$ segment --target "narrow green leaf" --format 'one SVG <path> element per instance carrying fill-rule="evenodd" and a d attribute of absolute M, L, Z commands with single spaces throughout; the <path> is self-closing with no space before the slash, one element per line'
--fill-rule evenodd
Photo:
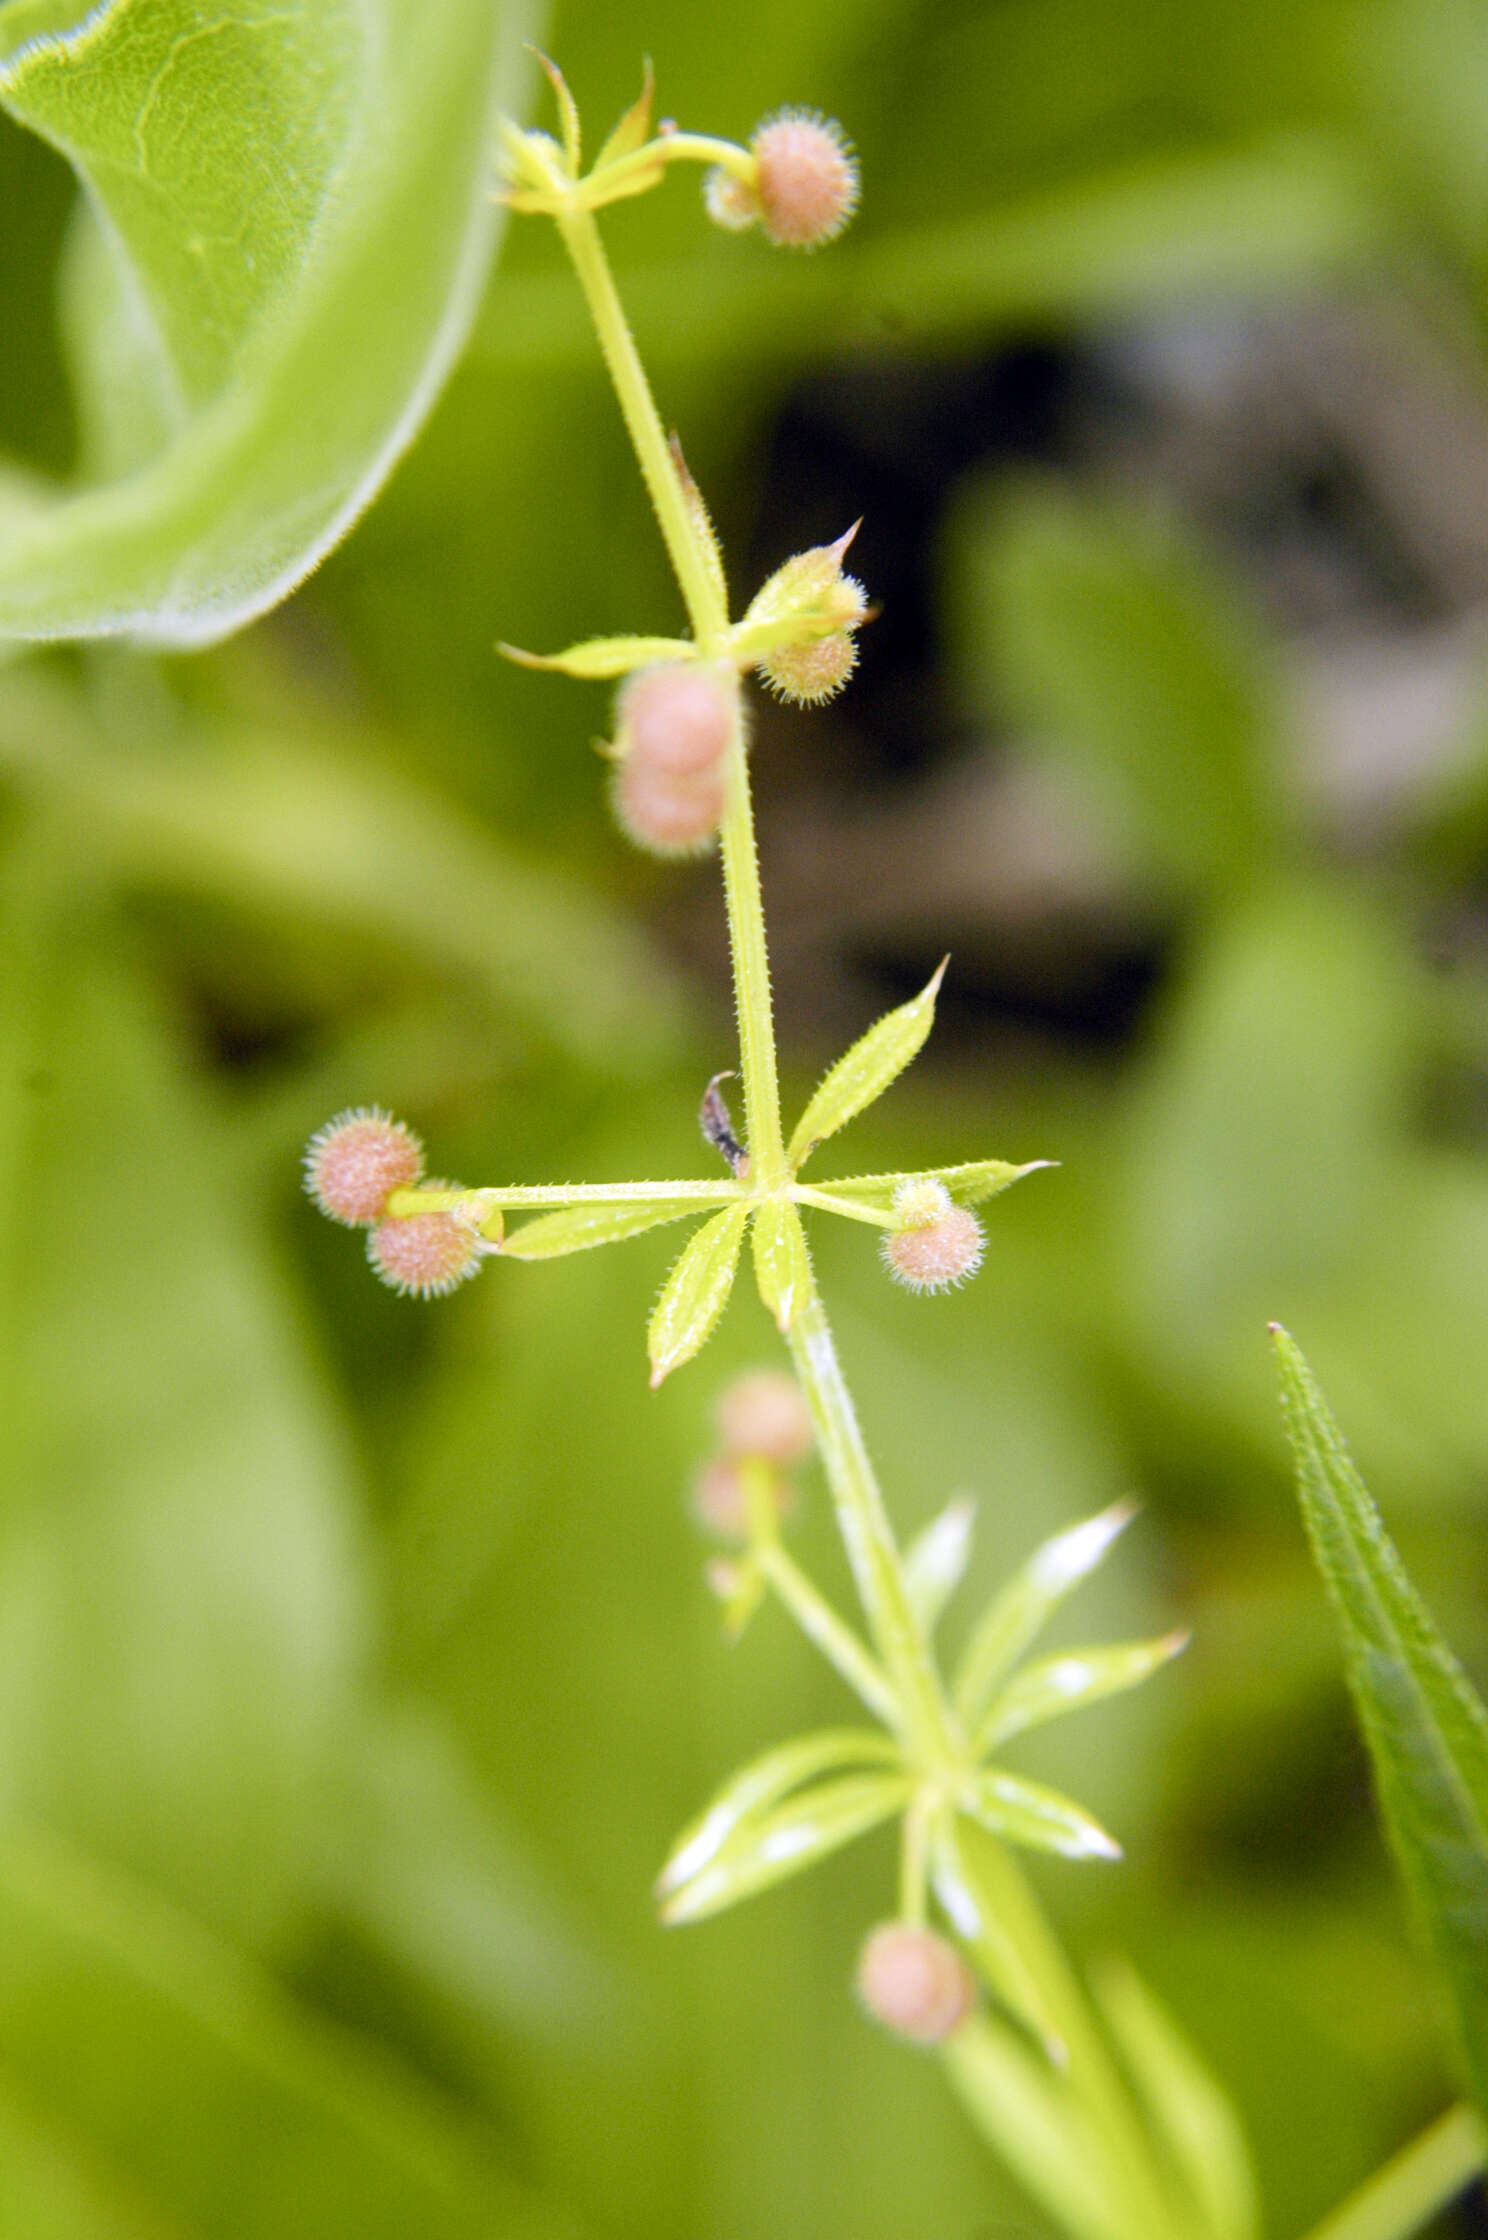
<path fill-rule="evenodd" d="M 535 1217 L 508 1234 L 502 1246 L 502 1257 L 523 1260 L 547 1259 L 621 1241 L 651 1229 L 698 1213 L 696 1200 L 685 1200 L 614 1205 L 579 1204 Z"/>
<path fill-rule="evenodd" d="M 1119 1858 L 1121 1846 L 1084 1809 L 1057 1791 L 999 1769 L 979 1773 L 964 1783 L 957 1800 L 972 1817 L 1004 1840 L 1074 1858 Z"/>
<path fill-rule="evenodd" d="M 993 2015 L 973 2016 L 942 2049 L 943 2064 L 975 2125 L 1033 2199 L 1044 2205 L 1060 2227 L 1075 2240 L 1169 2240 L 1159 2227 L 1134 2219 L 1123 2194 L 1121 2168 L 1068 2082 L 1016 2033 Z"/>
<path fill-rule="evenodd" d="M 754 1263 L 761 1300 L 783 1334 L 787 1330 L 810 1285 L 810 1265 L 804 1229 L 795 1205 L 779 1200 L 767 1200 L 755 1213 L 752 1232 Z"/>
<path fill-rule="evenodd" d="M 1232 2102 L 1159 2001 L 1127 1964 L 1107 1961 L 1095 1982 L 1100 2004 L 1156 2134 L 1166 2147 L 1174 2170 L 1192 2204 L 1197 2230 L 1208 2240 L 1255 2240 L 1259 2230 L 1259 2208 L 1255 2180 L 1242 2126 Z"/>
<path fill-rule="evenodd" d="M 594 165 L 595 171 L 601 171 L 608 165 L 638 151 L 646 143 L 651 131 L 651 118 L 654 95 L 654 74 L 650 56 L 644 59 L 642 90 L 635 102 L 626 110 L 606 140 Z"/>
<path fill-rule="evenodd" d="M 728 1207 L 705 1222 L 688 1242 L 666 1280 L 649 1324 L 648 1339 L 652 1389 L 658 1387 L 668 1374 L 699 1353 L 723 1312 L 732 1288 L 749 1209 L 743 1204 Z"/>
<path fill-rule="evenodd" d="M 696 659 L 697 647 L 689 640 L 640 636 L 620 636 L 583 641 L 555 655 L 541 656 L 503 643 L 497 648 L 505 658 L 518 665 L 535 670 L 560 672 L 576 678 L 598 680 L 617 678 L 654 663 L 690 661 Z"/>
<path fill-rule="evenodd" d="M 940 1815 L 931 1838 L 931 1882 L 937 1899 L 962 1942 L 966 1945 L 993 1996 L 1039 2041 L 1050 2061 L 1060 2065 L 1065 2058 L 1064 2042 L 1037 1973 L 1016 1936 L 1005 1926 L 981 1868 L 991 1841 L 986 1834 L 946 1813 Z"/>
<path fill-rule="evenodd" d="M 852 1775 L 800 1794 L 762 1818 L 749 1820 L 712 1858 L 711 1862 L 674 1892 L 661 1909 L 661 1919 L 670 1926 L 708 1917 L 806 1868 L 903 1810 L 913 1797 L 914 1785 L 908 1776 L 880 1773 Z"/>
<path fill-rule="evenodd" d="M 978 1754 L 995 1747 L 1012 1736 L 1137 1685 L 1184 1648 L 1189 1638 L 1186 1632 L 1176 1632 L 1152 1641 L 1077 1649 L 1039 1660 L 1020 1669 L 996 1698 L 977 1737 Z"/>
<path fill-rule="evenodd" d="M 970 1555 L 975 1518 L 975 1504 L 967 1495 L 954 1498 L 911 1543 L 905 1554 L 905 1584 L 921 1625 L 927 1632 L 932 1630 L 963 1576 Z"/>
<path fill-rule="evenodd" d="M 933 1022 L 936 997 L 949 959 L 944 959 L 921 994 L 883 1017 L 831 1068 L 808 1103 L 787 1149 L 791 1164 L 798 1169 L 815 1146 L 873 1103 L 912 1061 L 925 1042 Z"/>
<path fill-rule="evenodd" d="M 0 104 L 68 156 L 87 191 L 64 278 L 67 338 L 83 415 L 88 481 L 10 517 L 0 551 L 0 632 L 35 638 L 133 632 L 165 644 L 207 643 L 280 601 L 346 532 L 408 445 L 464 341 L 488 267 L 498 209 L 489 195 L 490 123 L 498 80 L 519 58 L 489 0 L 280 0 L 220 0 L 206 25 L 194 0 L 106 0 L 98 6 L 13 0 L 0 8 Z"/>
<path fill-rule="evenodd" d="M 809 1733 L 771 1749 L 735 1773 L 678 1840 L 656 1883 L 656 1896 L 664 1899 L 705 1868 L 745 1823 L 764 1814 L 794 1790 L 828 1772 L 868 1764 L 897 1764 L 900 1755 L 897 1745 L 882 1732 L 869 1728 L 836 1728 Z"/>
<path fill-rule="evenodd" d="M 554 93 L 558 109 L 567 171 L 570 179 L 577 179 L 581 170 L 582 146 L 579 114 L 572 94 L 560 69 L 548 56 L 538 51 L 537 57 Z"/>
<path fill-rule="evenodd" d="M 934 1180 L 943 1184 L 955 1202 L 971 1207 L 1005 1189 L 1028 1174 L 1053 1167 L 1057 1162 L 1038 1160 L 1019 1165 L 997 1160 L 987 1160 L 946 1167 L 836 1179 L 823 1186 L 836 1196 L 850 1198 L 881 1209 L 887 1209 L 901 1185 L 909 1181 Z"/>
<path fill-rule="evenodd" d="M 1340 1621 L 1350 1688 L 1373 1762 L 1381 1808 L 1399 1866 L 1452 2000 L 1468 2076 L 1480 2111 L 1488 2111 L 1488 1713 L 1417 1595 L 1300 1350 L 1284 1329 L 1273 1327 L 1283 1400 L 1308 1536 Z"/>
<path fill-rule="evenodd" d="M 1097 1566 L 1135 1513 L 1133 1505 L 1121 1502 L 1045 1542 L 994 1599 L 967 1643 L 955 1680 L 957 1710 L 968 1728 L 976 1728 L 999 1682 L 1016 1663 L 1065 1597 Z"/>

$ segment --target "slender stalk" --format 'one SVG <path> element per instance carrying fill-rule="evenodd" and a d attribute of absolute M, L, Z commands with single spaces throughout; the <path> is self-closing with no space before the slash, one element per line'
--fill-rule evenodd
<path fill-rule="evenodd" d="M 1365 2184 L 1312 2229 L 1306 2240 L 1406 2240 L 1478 2175 L 1488 2161 L 1488 2139 L 1481 2120 L 1473 2109 L 1459 2105 L 1449 2110 L 1378 2171 Z"/>
<path fill-rule="evenodd" d="M 889 1727 L 897 1729 L 900 1723 L 898 1705 L 884 1674 L 849 1626 L 836 1613 L 780 1543 L 772 1538 L 757 1543 L 753 1552 L 760 1571 L 805 1634 L 826 1657 L 864 1704 Z"/>

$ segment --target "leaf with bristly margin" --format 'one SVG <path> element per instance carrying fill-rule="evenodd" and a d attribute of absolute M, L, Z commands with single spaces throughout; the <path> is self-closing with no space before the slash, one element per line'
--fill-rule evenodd
<path fill-rule="evenodd" d="M 931 1837 L 931 1884 L 943 1911 L 971 1955 L 991 1994 L 1038 2040 L 1051 2062 L 1063 2063 L 1065 2044 L 1035 1967 L 1031 1965 L 1021 1942 L 1002 1918 L 998 1907 L 995 1870 L 997 1857 L 991 1837 L 974 1825 L 946 1813 L 938 1815 Z"/>
<path fill-rule="evenodd" d="M 756 1210 L 752 1231 L 754 1264 L 761 1299 L 783 1334 L 788 1331 L 792 1320 L 810 1285 L 810 1264 L 804 1230 L 797 1209 L 786 1201 L 768 1200 Z"/>
<path fill-rule="evenodd" d="M 552 656 L 537 655 L 503 643 L 497 649 L 512 663 L 534 670 L 555 671 L 580 679 L 601 680 L 620 678 L 651 664 L 695 661 L 698 649 L 691 641 L 661 637 L 618 636 L 584 641 Z"/>
<path fill-rule="evenodd" d="M 500 1250 L 503 1258 L 538 1260 L 561 1256 L 617 1242 L 699 1212 L 696 1199 L 603 1205 L 584 1203 L 536 1216 L 508 1234 Z"/>
<path fill-rule="evenodd" d="M 749 1208 L 743 1204 L 729 1207 L 707 1220 L 689 1241 L 666 1279 L 648 1328 L 648 1346 L 653 1390 L 667 1375 L 700 1352 L 724 1310 L 732 1288 Z"/>
<path fill-rule="evenodd" d="M 907 1182 L 937 1181 L 943 1185 L 956 1203 L 971 1207 L 998 1193 L 1029 1174 L 1054 1166 L 1056 1162 L 1039 1160 L 1017 1165 L 996 1159 L 938 1168 L 835 1179 L 821 1187 L 834 1195 L 885 1210 L 889 1208 L 899 1188 Z"/>
<path fill-rule="evenodd" d="M 993 1704 L 977 1736 L 978 1753 L 994 1748 L 1014 1735 L 1136 1686 L 1187 1646 L 1189 1635 L 1181 1631 L 1150 1641 L 1075 1649 L 1029 1663 L 1016 1672 Z"/>
<path fill-rule="evenodd" d="M 1273 1327 L 1284 1409 L 1307 1532 L 1341 1624 L 1349 1685 L 1371 1755 L 1380 1805 L 1397 1861 L 1451 1997 L 1471 2088 L 1481 2111 L 1488 2113 L 1488 1713 L 1415 1591 L 1301 1352 L 1285 1330 Z"/>
<path fill-rule="evenodd" d="M 1010 1671 L 1066 1596 L 1099 1565 L 1113 1542 L 1135 1514 L 1134 1505 L 1122 1501 L 1043 1543 L 993 1600 L 971 1636 L 962 1657 L 955 1681 L 956 1706 L 967 1728 L 975 1729 L 1000 1681 Z"/>
<path fill-rule="evenodd" d="M 1255 2240 L 1260 2226 L 1256 2184 L 1242 2125 L 1230 2099 L 1149 1988 L 1125 1962 L 1106 1961 L 1095 1978 L 1095 1988 L 1109 2028 L 1149 2117 L 1191 2202 L 1195 2229 L 1209 2240 Z"/>
<path fill-rule="evenodd" d="M 816 1863 L 852 1840 L 903 1810 L 912 1799 L 915 1784 L 905 1775 L 886 1773 L 852 1774 L 795 1796 L 762 1818 L 752 1818 L 714 1854 L 709 1864 L 680 1886 L 663 1904 L 660 1917 L 667 1926 L 699 1920 L 729 1907 Z"/>
<path fill-rule="evenodd" d="M 899 1747 L 882 1732 L 869 1728 L 835 1728 L 808 1733 L 767 1751 L 734 1774 L 717 1793 L 701 1815 L 681 1834 L 655 1885 L 657 1898 L 663 1900 L 700 1872 L 746 1824 L 768 1812 L 793 1791 L 824 1774 L 850 1767 L 899 1763 Z"/>
<path fill-rule="evenodd" d="M 283 599 L 344 535 L 415 435 L 464 341 L 484 284 L 499 213 L 488 192 L 492 108 L 516 91 L 518 9 L 457 0 L 221 0 L 206 15 L 194 0 L 11 0 L 0 8 L 0 105 L 69 158 L 85 190 L 61 277 L 65 338 L 83 421 L 84 481 L 8 515 L 0 548 L 0 633 L 39 638 L 133 633 L 163 645 L 206 644 Z"/>
<path fill-rule="evenodd" d="M 908 1066 L 925 1043 L 933 1023 L 936 997 L 949 959 L 944 959 L 921 994 L 878 1020 L 828 1072 L 806 1106 L 787 1149 L 792 1166 L 799 1168 L 814 1147 L 872 1104 Z"/>
<path fill-rule="evenodd" d="M 971 1817 L 1004 1840 L 1074 1858 L 1119 1858 L 1122 1848 L 1087 1811 L 1055 1790 L 999 1769 L 981 1772 L 967 1779 L 958 1792 L 958 1802 Z"/>
<path fill-rule="evenodd" d="M 976 1512 L 974 1500 L 965 1495 L 954 1498 L 909 1545 L 905 1555 L 905 1585 L 917 1617 L 926 1632 L 932 1631 L 946 1605 L 964 1575 L 970 1553 Z"/>

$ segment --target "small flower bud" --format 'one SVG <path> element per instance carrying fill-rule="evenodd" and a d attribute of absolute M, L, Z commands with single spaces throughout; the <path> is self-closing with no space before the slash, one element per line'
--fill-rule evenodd
<path fill-rule="evenodd" d="M 976 2003 L 976 1983 L 965 1961 L 949 1942 L 931 1930 L 896 1921 L 881 1924 L 870 1934 L 860 1957 L 857 1980 L 858 1993 L 867 2011 L 895 2033 L 921 2045 L 937 2045 L 951 2036 L 967 2018 Z"/>
<path fill-rule="evenodd" d="M 446 1295 L 477 1272 L 487 1251 L 473 1223 L 449 1210 L 437 1209 L 402 1217 L 388 1217 L 378 1222 L 367 1238 L 368 1261 L 380 1279 L 402 1295 L 429 1297 Z M 451 1186 L 441 1183 L 429 1187 L 447 1191 Z"/>
<path fill-rule="evenodd" d="M 787 109 L 764 121 L 749 143 L 756 162 L 755 198 L 764 232 L 779 245 L 812 249 L 839 233 L 851 218 L 859 199 L 859 169 L 845 136 L 838 124 L 813 112 Z"/>
<path fill-rule="evenodd" d="M 740 1465 L 734 1460 L 716 1459 L 705 1466 L 694 1483 L 692 1509 L 698 1525 L 709 1535 L 726 1541 L 743 1542 L 752 1537 L 748 1497 Z M 774 1470 L 769 1472 L 771 1504 L 777 1522 L 783 1521 L 795 1508 L 795 1489 L 789 1480 Z"/>
<path fill-rule="evenodd" d="M 971 1211 L 954 1203 L 944 1185 L 932 1179 L 902 1183 L 894 1197 L 893 1210 L 901 1226 L 885 1234 L 882 1249 L 887 1268 L 896 1279 L 916 1291 L 939 1291 L 957 1286 L 976 1271 L 983 1253 L 983 1237 L 978 1223 Z"/>
<path fill-rule="evenodd" d="M 760 1458 L 783 1468 L 803 1458 L 814 1444 L 814 1426 L 804 1396 L 794 1378 L 782 1371 L 762 1369 L 739 1375 L 725 1389 L 718 1399 L 716 1415 L 723 1448 L 727 1456 Z"/>
<path fill-rule="evenodd" d="M 305 1188 L 325 1215 L 347 1226 L 368 1226 L 378 1219 L 392 1191 L 417 1183 L 423 1171 L 423 1150 L 413 1133 L 379 1107 L 347 1110 L 326 1123 L 310 1140 L 304 1156 Z"/>
<path fill-rule="evenodd" d="M 736 717 L 738 687 L 731 671 L 699 666 L 659 664 L 636 672 L 626 680 L 617 701 L 617 744 L 621 754 L 633 756 L 654 772 L 680 777 L 697 775 L 717 767 L 730 749 Z"/>
<path fill-rule="evenodd" d="M 636 845 L 661 856 L 683 856 L 703 852 L 713 842 L 727 802 L 727 766 L 722 763 L 683 777 L 658 769 L 633 754 L 618 766 L 613 783 L 612 804 L 617 821 Z"/>
<path fill-rule="evenodd" d="M 840 631 L 806 644 L 778 647 L 760 661 L 760 672 L 780 699 L 802 705 L 819 705 L 831 699 L 844 687 L 857 663 L 856 643 L 848 632 Z"/>

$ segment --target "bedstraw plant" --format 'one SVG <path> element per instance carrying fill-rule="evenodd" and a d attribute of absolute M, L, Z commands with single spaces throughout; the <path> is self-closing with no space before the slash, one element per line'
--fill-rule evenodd
<path fill-rule="evenodd" d="M 838 234 L 857 208 L 858 167 L 837 124 L 795 109 L 766 120 L 746 147 L 653 121 L 651 78 L 585 170 L 578 113 L 560 72 L 547 63 L 559 133 L 503 126 L 501 190 L 511 209 L 555 224 L 582 291 L 686 609 L 687 634 L 590 638 L 554 655 L 503 649 L 516 662 L 615 685 L 611 805 L 628 838 L 662 856 L 718 848 L 738 1023 L 738 1132 L 718 1075 L 703 1091 L 700 1118 L 710 1171 L 662 1180 L 464 1185 L 424 1178 L 422 1151 L 409 1129 L 376 1108 L 341 1114 L 308 1147 L 307 1187 L 330 1217 L 365 1229 L 373 1270 L 400 1291 L 430 1297 L 474 1277 L 490 1262 L 536 1262 L 619 1243 L 661 1225 L 693 1224 L 655 1303 L 645 1340 L 653 1388 L 698 1355 L 725 1311 L 744 1256 L 789 1354 L 790 1373 L 762 1371 L 731 1386 L 719 1404 L 719 1450 L 696 1489 L 699 1518 L 731 1547 L 707 1571 L 734 1631 L 773 1595 L 857 1699 L 858 1720 L 777 1743 L 729 1779 L 677 1842 L 656 1883 L 662 1921 L 694 1924 L 803 1871 L 873 1827 L 898 1823 L 900 1868 L 893 1908 L 865 1934 L 856 1988 L 868 2013 L 911 2044 L 935 2047 L 975 2121 L 1054 2220 L 1079 2240 L 1253 2240 L 1261 2225 L 1245 2144 L 1231 2104 L 1136 1975 L 1111 1964 L 1088 1991 L 1048 1927 L 1017 1854 L 1051 1852 L 1099 1864 L 1120 1857 L 1118 1841 L 1078 1802 L 1002 1764 L 1011 1738 L 1147 1679 L 1184 1647 L 1185 1635 L 1037 1655 L 1040 1629 L 1107 1554 L 1133 1515 L 1123 1504 L 1036 1548 L 976 1620 L 952 1669 L 937 1654 L 936 1623 L 965 1571 L 973 1527 L 971 1505 L 957 1501 L 902 1549 L 866 1448 L 812 1262 L 804 1217 L 835 1216 L 875 1232 L 888 1276 L 932 1294 L 974 1277 L 985 1255 L 977 1208 L 1048 1162 L 976 1155 L 925 1172 L 820 1175 L 821 1149 L 890 1087 L 928 1038 L 945 965 L 833 1064 L 788 1133 L 782 1113 L 749 776 L 748 676 L 798 705 L 820 703 L 847 685 L 872 604 L 846 564 L 854 532 L 785 560 L 736 619 L 709 511 L 658 412 L 607 263 L 597 220 L 607 205 L 657 189 L 676 165 L 703 165 L 706 213 L 727 230 L 756 226 L 784 248 L 811 251 Z M 1380 2240 L 1408 2231 L 1478 2165 L 1476 2119 L 1458 2110 L 1322 2229 L 1334 2240 Z M 792 1468 L 816 1443 L 860 1606 L 860 1624 L 835 1609 L 784 1544 Z M 1304 1443 L 1322 1405 L 1288 1359 L 1293 1427 Z M 1342 1467 L 1328 1447 L 1313 1475 Z"/>

